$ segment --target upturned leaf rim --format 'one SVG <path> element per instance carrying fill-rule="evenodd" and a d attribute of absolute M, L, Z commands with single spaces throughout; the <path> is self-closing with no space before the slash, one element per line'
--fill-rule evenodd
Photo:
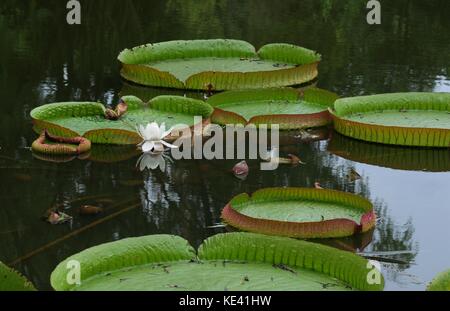
<path fill-rule="evenodd" d="M 264 45 L 257 52 L 254 46 L 245 41 L 230 39 L 209 39 L 207 40 L 177 40 L 137 46 L 131 49 L 125 49 L 118 55 L 118 59 L 122 66 L 121 75 L 126 80 L 142 85 L 182 89 L 204 90 L 208 84 L 216 91 L 262 87 L 278 87 L 303 84 L 316 78 L 318 74 L 318 64 L 322 57 L 316 52 L 296 45 L 283 43 L 273 43 Z M 228 57 L 241 58 L 250 57 L 295 64 L 295 67 L 266 71 L 242 72 L 206 71 L 191 75 L 184 81 L 179 80 L 175 75 L 167 71 L 161 71 L 145 64 L 153 61 L 160 60 L 187 58 L 196 58 L 198 57 Z"/>
<path fill-rule="evenodd" d="M 343 98 L 336 101 L 333 109 L 330 110 L 333 120 L 335 130 L 343 135 L 357 139 L 376 143 L 407 146 L 422 147 L 431 147 L 450 148 L 450 129 L 443 128 L 421 127 L 393 126 L 354 121 L 347 118 L 348 115 L 354 113 L 362 113 L 380 110 L 403 109 L 426 110 L 439 111 L 450 113 L 450 93 L 409 92 L 411 93 L 393 93 Z"/>
<path fill-rule="evenodd" d="M 372 284 L 368 282 L 367 275 L 373 268 L 366 259 L 355 254 L 319 244 L 288 238 L 251 233 L 236 232 L 232 233 L 218 234 L 206 239 L 199 247 L 197 252 L 185 239 L 178 236 L 163 234 L 128 238 L 91 247 L 69 257 L 60 263 L 53 271 L 51 275 L 51 285 L 56 290 L 77 290 L 78 284 L 68 284 L 67 279 L 68 268 L 71 262 L 79 263 L 81 270 L 81 283 L 95 276 L 106 276 L 110 272 L 155 263 L 159 264 L 198 261 L 224 261 L 266 263 L 274 266 L 277 265 L 304 268 L 336 278 L 358 290 L 382 290 L 384 286 L 384 280 L 381 274 L 379 284 Z"/>
<path fill-rule="evenodd" d="M 211 116 L 211 121 L 220 125 L 237 124 L 247 125 L 252 124 L 258 126 L 262 124 L 270 126 L 273 125 L 278 125 L 280 130 L 290 130 L 312 128 L 322 127 L 331 123 L 332 119 L 329 113 L 329 109 L 339 97 L 338 95 L 329 91 L 314 87 L 307 88 L 303 90 L 285 87 L 283 88 L 271 88 L 228 91 L 214 95 L 206 100 L 215 110 Z M 237 113 L 222 106 L 233 103 L 249 101 L 286 100 L 292 101 L 301 100 L 318 105 L 323 107 L 322 111 L 311 113 L 269 114 L 263 114 L 254 116 L 248 119 Z"/>
<path fill-rule="evenodd" d="M 226 205 L 222 211 L 221 216 L 224 221 L 231 226 L 245 231 L 270 235 L 298 238 L 323 238 L 344 237 L 368 231 L 374 227 L 376 222 L 376 216 L 371 202 L 364 198 L 354 194 L 335 190 L 325 189 L 290 187 L 283 188 L 277 187 L 272 188 L 263 188 L 251 194 L 243 193 L 236 196 Z M 349 206 L 356 209 L 360 209 L 363 213 L 359 223 L 350 219 L 338 218 L 320 221 L 301 222 L 287 221 L 259 218 L 246 215 L 238 211 L 233 205 L 238 206 L 243 203 L 262 201 L 276 203 L 282 201 L 303 201 L 305 200 L 334 203 L 345 206 Z"/>

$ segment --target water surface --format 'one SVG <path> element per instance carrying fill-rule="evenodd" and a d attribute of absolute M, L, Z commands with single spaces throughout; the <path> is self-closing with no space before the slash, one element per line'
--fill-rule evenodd
<path fill-rule="evenodd" d="M 58 164 L 33 157 L 29 147 L 37 135 L 33 132 L 29 113 L 34 107 L 57 101 L 99 101 L 109 104 L 115 103 L 121 94 L 135 94 L 146 100 L 158 94 L 183 94 L 177 91 L 138 88 L 120 80 L 117 56 L 122 49 L 146 43 L 178 39 L 230 38 L 247 40 L 258 48 L 266 43 L 283 42 L 301 45 L 319 52 L 324 56 L 319 68 L 318 86 L 345 96 L 408 91 L 450 91 L 450 25 L 448 0 L 383 2 L 382 25 L 370 26 L 365 23 L 365 1 L 302 0 L 270 1 L 253 0 L 157 1 L 82 1 L 82 26 L 70 26 L 65 23 L 65 1 L 30 1 L 2 0 L 0 6 L 1 65 L 0 70 L 1 117 L 0 127 L 0 259 L 28 276 L 39 289 L 50 289 L 49 275 L 57 263 L 76 252 L 97 244 L 127 237 L 158 233 L 178 234 L 196 246 L 207 237 L 225 230 L 206 228 L 220 221 L 220 211 L 233 195 L 273 186 L 291 186 L 312 187 L 317 180 L 325 187 L 360 194 L 374 201 L 380 221 L 374 232 L 348 239 L 322 241 L 337 247 L 368 252 L 407 251 L 396 256 L 406 264 L 385 264 L 386 290 L 422 290 L 435 274 L 449 267 L 450 257 L 448 222 L 450 218 L 450 173 L 449 156 L 441 151 L 401 148 L 388 149 L 390 158 L 383 158 L 385 146 L 370 146 L 361 156 L 351 157 L 358 149 L 351 140 L 333 133 L 322 135 L 326 139 L 319 142 L 302 143 L 294 134 L 284 137 L 281 152 L 297 154 L 307 165 L 293 167 L 284 165 L 275 171 L 259 172 L 259 162 L 250 161 L 250 176 L 244 181 L 236 179 L 229 171 L 235 161 L 186 160 L 168 163 L 166 171 L 139 172 L 135 167 L 138 155 L 134 149 L 96 146 L 88 159 L 68 159 Z M 75 217 L 71 225 L 52 226 L 39 219 L 46 210 L 56 205 Z M 85 204 L 102 205 L 106 213 L 91 218 L 78 216 L 77 207 Z M 363 178 L 356 181 L 348 177 L 350 169 L 355 169 Z M 406 161 L 395 162 L 397 156 Z M 202 97 L 197 93 L 189 93 L 195 97 Z"/>

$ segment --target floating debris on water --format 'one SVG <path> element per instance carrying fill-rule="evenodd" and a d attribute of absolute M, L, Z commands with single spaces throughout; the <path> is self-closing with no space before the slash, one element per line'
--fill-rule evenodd
<path fill-rule="evenodd" d="M 238 178 L 242 180 L 246 179 L 246 176 L 247 178 L 249 172 L 249 168 L 247 162 L 244 160 L 235 165 L 232 170 L 233 174 Z"/>
<path fill-rule="evenodd" d="M 99 214 L 103 212 L 103 208 L 97 206 L 89 205 L 84 205 L 79 207 L 78 211 L 80 215 L 95 215 Z"/>

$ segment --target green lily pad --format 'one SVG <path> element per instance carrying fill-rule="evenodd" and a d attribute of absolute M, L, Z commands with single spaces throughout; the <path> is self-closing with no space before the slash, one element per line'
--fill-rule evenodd
<path fill-rule="evenodd" d="M 447 270 L 442 272 L 437 275 L 430 283 L 427 288 L 427 291 L 450 291 L 450 269 Z"/>
<path fill-rule="evenodd" d="M 450 93 L 393 93 L 340 99 L 335 102 L 333 115 L 335 128 L 339 133 L 351 137 L 372 142 L 397 145 L 432 147 L 450 147 Z"/>
<path fill-rule="evenodd" d="M 35 131 L 39 133 L 44 129 L 55 135 L 68 137 L 81 136 L 89 139 L 92 143 L 111 144 L 137 144 L 142 140 L 135 129 L 137 125 L 145 125 L 151 122 L 166 123 L 166 128 L 183 125 L 194 126 L 194 116 L 201 116 L 208 119 L 213 109 L 203 101 L 177 96 L 159 96 L 144 104 L 139 98 L 132 96 L 126 96 L 121 99 L 128 105 L 128 112 L 117 120 L 110 120 L 104 117 L 105 108 L 101 103 L 85 102 L 74 103 L 70 102 L 50 104 L 38 107 L 31 111 Z"/>
<path fill-rule="evenodd" d="M 299 129 L 325 126 L 331 122 L 331 117 L 328 111 L 338 97 L 336 94 L 316 88 L 309 88 L 303 91 L 289 88 L 269 88 L 265 89 L 243 90 L 229 91 L 215 95 L 209 98 L 207 102 L 214 107 L 214 112 L 211 118 L 212 122 L 224 125 L 236 123 L 245 125 L 249 123 L 257 125 L 266 124 L 269 126 L 273 124 L 278 124 L 281 129 Z"/>
<path fill-rule="evenodd" d="M 35 289 L 32 283 L 30 282 L 24 277 L 16 271 L 8 267 L 0 261 L 0 291 L 34 291 Z"/>
<path fill-rule="evenodd" d="M 247 231 L 266 234 L 302 238 L 318 238 L 341 237 L 352 235 L 361 232 L 365 232 L 374 227 L 376 217 L 374 213 L 372 204 L 364 198 L 352 194 L 326 189 L 292 188 L 268 188 L 257 191 L 250 196 L 246 194 L 241 194 L 233 198 L 222 211 L 222 218 L 231 226 Z"/>
<path fill-rule="evenodd" d="M 187 90 L 181 91 L 178 89 L 172 89 L 155 87 L 151 87 L 139 85 L 132 83 L 128 83 L 124 81 L 121 88 L 119 95 L 120 97 L 129 96 L 135 96 L 141 99 L 142 101 L 147 102 L 156 97 L 163 95 L 169 95 L 178 96 L 182 95 L 186 97 L 201 100 L 203 100 L 205 95 L 204 92 L 199 91 L 195 90 Z"/>
<path fill-rule="evenodd" d="M 321 57 L 316 52 L 298 46 L 287 44 L 270 44 L 263 46 L 257 53 L 253 46 L 248 42 L 237 40 L 214 39 L 214 40 L 172 41 L 144 45 L 122 51 L 117 59 L 122 63 L 121 75 L 126 79 L 143 85 L 174 88 L 202 90 L 208 88 L 215 90 L 224 90 L 263 87 L 274 87 L 301 84 L 317 78 L 317 65 Z"/>
<path fill-rule="evenodd" d="M 327 148 L 329 152 L 346 159 L 361 163 L 402 170 L 417 171 L 443 172 L 450 171 L 450 150 L 439 148 L 419 148 L 378 144 L 352 139 L 336 133 L 332 137 Z"/>
<path fill-rule="evenodd" d="M 371 284 L 367 282 L 367 276 L 370 271 L 367 260 L 354 254 L 342 251 L 329 247 L 304 241 L 246 233 L 229 233 L 213 236 L 202 243 L 197 254 L 187 241 L 179 237 L 167 235 L 157 235 L 126 239 L 93 247 L 70 257 L 58 265 L 51 275 L 51 284 L 57 290 L 179 290 L 183 291 L 198 290 L 333 290 L 383 290 L 383 279 L 381 275 L 379 284 Z M 77 261 L 80 265 L 80 284 L 67 284 L 67 263 Z"/>

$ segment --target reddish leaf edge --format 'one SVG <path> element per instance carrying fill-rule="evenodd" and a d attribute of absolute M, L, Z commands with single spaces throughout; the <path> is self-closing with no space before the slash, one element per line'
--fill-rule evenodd
<path fill-rule="evenodd" d="M 349 219 L 339 218 L 316 222 L 295 222 L 281 221 L 251 217 L 243 214 L 234 209 L 232 205 L 233 201 L 238 197 L 247 195 L 249 200 L 257 193 L 261 191 L 287 189 L 296 189 L 314 191 L 327 191 L 364 200 L 363 198 L 353 194 L 327 189 L 291 188 L 266 188 L 253 193 L 251 196 L 247 194 L 242 194 L 235 197 L 224 207 L 221 214 L 221 218 L 228 224 L 240 230 L 262 234 L 298 238 L 312 239 L 317 238 L 329 238 L 344 237 L 366 232 L 374 228 L 376 221 L 376 215 L 373 208 L 363 214 L 359 223 Z"/>

